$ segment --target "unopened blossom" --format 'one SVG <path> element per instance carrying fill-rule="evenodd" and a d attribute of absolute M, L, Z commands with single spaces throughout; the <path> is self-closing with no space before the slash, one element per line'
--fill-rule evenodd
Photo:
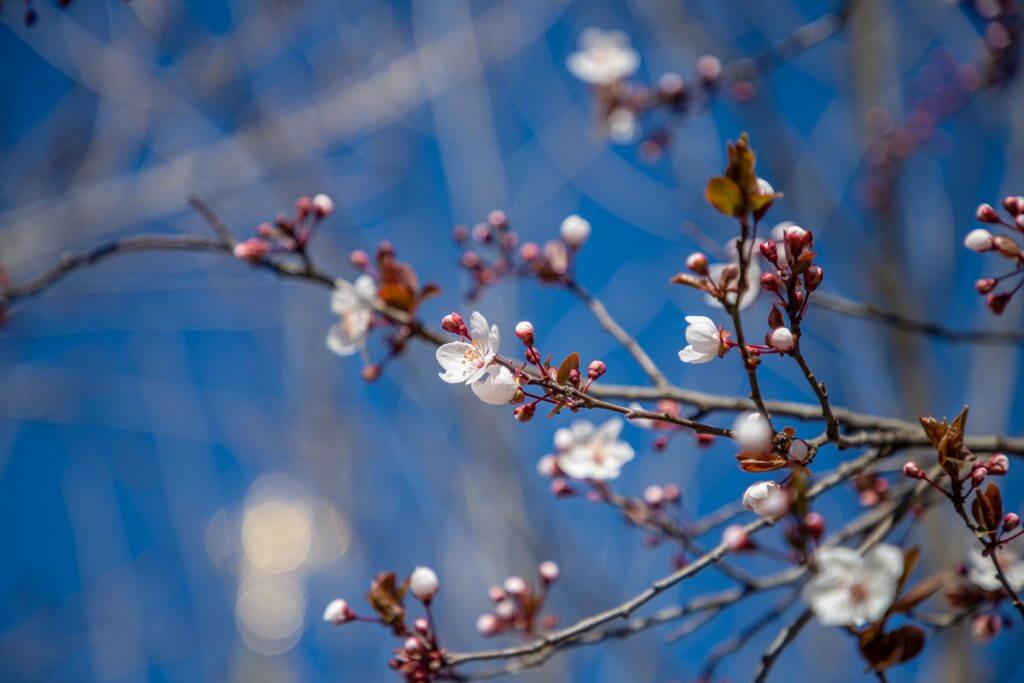
<path fill-rule="evenodd" d="M 560 228 L 560 235 L 564 243 L 573 248 L 579 248 L 589 237 L 591 230 L 591 226 L 589 222 L 578 215 L 572 214 L 565 218 L 562 222 Z"/>
<path fill-rule="evenodd" d="M 768 335 L 768 344 L 774 349 L 784 353 L 792 350 L 795 345 L 795 338 L 791 330 L 785 327 L 779 327 L 772 330 Z"/>
<path fill-rule="evenodd" d="M 476 622 L 477 631 L 484 636 L 489 636 L 494 635 L 500 631 L 501 625 L 497 617 L 494 614 L 486 613 L 479 616 Z"/>
<path fill-rule="evenodd" d="M 512 576 L 507 578 L 503 584 L 503 587 L 506 593 L 513 596 L 517 596 L 525 594 L 528 587 L 526 582 L 523 578 L 516 576 Z"/>
<path fill-rule="evenodd" d="M 332 312 L 340 317 L 339 322 L 330 328 L 326 340 L 328 348 L 337 355 L 344 356 L 353 355 L 363 348 L 373 315 L 373 303 L 377 295 L 377 285 L 370 275 L 360 275 L 353 284 L 340 278 L 335 281 L 335 288 L 332 294 L 331 303 Z"/>
<path fill-rule="evenodd" d="M 744 493 L 742 500 L 742 504 L 757 515 L 771 519 L 776 519 L 788 512 L 789 498 L 787 493 L 773 481 L 762 481 L 749 486 Z"/>
<path fill-rule="evenodd" d="M 567 66 L 570 72 L 577 78 L 592 85 L 603 86 L 611 85 L 628 77 L 638 68 L 640 60 L 639 54 L 631 47 L 628 35 L 618 31 L 607 31 L 592 27 L 583 31 L 579 38 L 579 50 L 568 57 Z"/>
<path fill-rule="evenodd" d="M 538 573 L 544 582 L 551 583 L 557 580 L 560 574 L 559 566 L 554 561 L 545 561 L 540 564 L 538 568 Z"/>
<path fill-rule="evenodd" d="M 678 352 L 679 360 L 685 363 L 698 364 L 709 362 L 715 359 L 720 353 L 722 344 L 720 331 L 713 320 L 704 316 L 685 316 L 686 325 L 685 336 L 688 345 Z"/>
<path fill-rule="evenodd" d="M 989 591 L 1002 591 L 1003 587 L 1000 581 L 991 557 L 984 555 L 976 542 L 968 547 L 968 572 L 967 577 L 970 582 L 981 589 Z M 1024 562 L 1014 550 L 1004 546 L 995 551 L 996 557 L 1009 584 L 1014 591 L 1024 590 Z"/>
<path fill-rule="evenodd" d="M 485 375 L 483 379 L 472 384 L 471 388 L 474 394 L 482 401 L 491 405 L 503 405 L 508 403 L 512 400 L 519 388 L 515 376 L 507 367 L 495 363 L 487 367 Z"/>
<path fill-rule="evenodd" d="M 733 431 L 733 437 L 742 448 L 747 451 L 764 451 L 771 445 L 772 429 L 767 419 L 760 412 L 747 412 L 739 415 L 734 422 Z"/>
<path fill-rule="evenodd" d="M 761 271 L 757 256 L 759 252 L 759 242 L 751 245 L 748 241 L 747 246 L 748 251 L 747 260 L 747 287 L 739 301 L 739 309 L 742 310 L 747 308 L 755 302 L 760 291 L 760 279 Z M 739 255 L 736 240 L 730 240 L 723 248 L 730 259 L 730 263 L 718 263 L 708 266 L 708 277 L 717 285 L 720 281 L 723 272 L 729 265 L 738 266 Z M 721 302 L 710 294 L 706 294 L 705 303 L 715 308 L 722 308 Z M 731 305 L 736 302 L 737 291 L 730 291 L 724 296 Z M 730 283 L 730 289 L 738 290 L 738 278 L 734 278 Z"/>
<path fill-rule="evenodd" d="M 614 109 L 607 118 L 608 135 L 611 141 L 617 144 L 628 144 L 634 141 L 637 135 L 638 124 L 636 115 L 629 109 L 622 107 Z"/>
<path fill-rule="evenodd" d="M 964 239 L 964 245 L 969 249 L 973 251 L 980 252 L 991 250 L 994 245 L 993 234 L 989 231 L 982 228 L 978 228 L 969 232 Z"/>
<path fill-rule="evenodd" d="M 623 465 L 634 458 L 634 450 L 629 444 L 618 439 L 624 422 L 618 418 L 612 418 L 598 427 L 589 421 L 581 420 L 573 423 L 569 429 L 556 436 L 556 441 L 561 440 L 566 448 L 560 449 L 557 461 L 559 469 L 567 475 L 576 479 L 604 481 L 617 478 Z M 567 443 L 567 437 L 571 437 L 571 443 Z"/>
<path fill-rule="evenodd" d="M 233 254 L 235 258 L 255 262 L 259 261 L 270 252 L 270 243 L 263 239 L 259 238 L 251 238 L 236 244 L 233 249 Z"/>
<path fill-rule="evenodd" d="M 723 531 L 722 541 L 729 550 L 734 552 L 749 549 L 753 547 L 748 535 L 743 526 L 735 524 L 727 526 Z"/>
<path fill-rule="evenodd" d="M 821 623 L 830 626 L 860 626 L 876 622 L 883 617 L 896 597 L 898 582 L 903 572 L 904 558 L 901 548 L 888 544 L 881 544 L 862 555 L 853 549 L 841 547 L 821 548 L 815 555 L 816 572 L 804 587 L 802 596 Z"/>
<path fill-rule="evenodd" d="M 333 624 L 338 625 L 345 623 L 354 619 L 355 615 L 345 600 L 339 599 L 333 599 L 326 607 L 323 614 L 323 620 Z"/>
<path fill-rule="evenodd" d="M 423 601 L 429 601 L 436 595 L 439 589 L 439 580 L 435 572 L 431 568 L 420 566 L 415 568 L 409 578 L 409 588 L 415 597 Z"/>
<path fill-rule="evenodd" d="M 487 368 L 494 359 L 498 351 L 500 343 L 500 333 L 497 326 L 489 326 L 484 315 L 474 311 L 470 318 L 468 329 L 471 341 L 457 341 L 444 344 L 436 350 L 436 359 L 445 371 L 438 374 L 444 382 L 472 384 L 484 378 L 487 373 Z"/>
<path fill-rule="evenodd" d="M 322 217 L 330 216 L 333 212 L 334 208 L 334 204 L 332 199 L 329 195 L 320 193 L 313 197 L 312 202 L 312 207 L 317 214 Z"/>

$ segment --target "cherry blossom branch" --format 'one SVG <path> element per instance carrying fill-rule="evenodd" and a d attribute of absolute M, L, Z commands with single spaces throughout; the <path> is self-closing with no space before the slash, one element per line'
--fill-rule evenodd
<path fill-rule="evenodd" d="M 471 662 L 513 658 L 528 656 L 571 641 L 607 623 L 629 617 L 633 612 L 673 586 L 695 575 L 712 564 L 720 562 L 731 550 L 729 544 L 723 542 L 689 564 L 666 576 L 653 582 L 642 592 L 618 605 L 583 619 L 567 627 L 542 636 L 527 644 L 497 649 L 463 653 L 448 653 L 444 659 L 450 668 Z M 855 459 L 843 463 L 830 475 L 821 479 L 808 490 L 807 499 L 812 500 L 852 476 L 864 470 L 881 458 L 890 454 L 890 449 L 880 449 L 868 452 Z M 743 532 L 748 536 L 776 523 L 768 518 L 759 518 L 743 527 Z"/>
<path fill-rule="evenodd" d="M 752 638 L 762 630 L 781 618 L 784 613 L 792 606 L 799 596 L 799 591 L 793 591 L 786 598 L 743 628 L 734 636 L 718 644 L 711 652 L 702 669 L 701 680 L 712 681 L 718 666 L 725 658 L 741 649 Z"/>
<path fill-rule="evenodd" d="M 656 386 L 665 387 L 669 385 L 668 381 L 639 343 L 623 328 L 615 321 L 601 301 L 594 296 L 574 279 L 567 279 L 565 285 L 567 290 L 574 294 L 579 300 L 583 302 L 596 318 L 603 329 L 619 342 L 632 356 Z"/>
<path fill-rule="evenodd" d="M 119 255 L 157 251 L 204 252 L 232 256 L 231 248 L 221 239 L 189 234 L 168 235 L 144 234 L 114 240 L 88 250 L 66 253 L 54 265 L 24 282 L 10 284 L 0 291 L 0 310 L 8 308 L 16 302 L 38 295 L 79 269 L 96 265 Z M 667 399 L 693 406 L 704 413 L 718 411 L 739 412 L 758 408 L 751 399 L 704 393 L 672 386 L 656 387 L 609 385 L 597 383 L 584 395 L 573 393 L 575 397 L 585 396 L 587 407 L 606 409 L 620 414 L 629 419 L 639 418 L 665 421 L 707 433 L 729 437 L 730 431 L 668 414 L 634 409 L 612 403 L 604 399 L 648 401 Z M 862 413 L 836 407 L 833 411 L 839 423 L 847 427 L 893 434 L 861 435 L 847 441 L 847 445 L 874 445 L 890 443 L 904 447 L 928 446 L 927 439 L 916 424 L 898 419 Z M 328 288 L 334 288 L 335 277 L 302 264 L 282 259 L 264 259 L 251 264 L 282 277 L 307 281 Z M 407 326 L 411 334 L 436 346 L 449 341 L 444 335 L 427 327 L 404 311 L 373 301 L 373 307 L 380 315 L 397 324 Z M 967 437 L 964 446 L 976 452 L 1004 452 L 1015 455 L 1024 455 L 1024 438 L 1013 438 L 1000 435 Z M 765 401 L 765 407 L 773 414 L 808 420 L 822 419 L 819 406 L 796 402 Z M 511 361 L 505 361 L 511 367 L 515 367 Z"/>

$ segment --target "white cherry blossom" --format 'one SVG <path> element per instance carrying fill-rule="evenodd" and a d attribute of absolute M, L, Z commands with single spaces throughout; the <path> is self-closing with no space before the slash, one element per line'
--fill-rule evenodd
<path fill-rule="evenodd" d="M 982 228 L 978 228 L 969 232 L 965 237 L 964 244 L 967 248 L 973 251 L 980 252 L 991 250 L 993 247 L 993 236 L 991 232 Z"/>
<path fill-rule="evenodd" d="M 984 555 L 977 543 L 972 543 L 968 550 L 968 580 L 979 588 L 989 591 L 1002 591 L 1003 587 L 990 557 Z M 996 556 L 1011 587 L 1016 591 L 1024 590 L 1024 562 L 1014 550 L 1004 546 L 998 550 Z"/>
<path fill-rule="evenodd" d="M 822 624 L 830 626 L 860 626 L 878 621 L 888 610 L 896 596 L 897 586 L 903 570 L 904 561 L 902 549 L 894 545 L 880 544 L 862 556 L 854 549 L 840 547 L 819 549 L 815 556 L 817 571 L 804 587 L 801 595 Z"/>
<path fill-rule="evenodd" d="M 457 341 L 444 344 L 436 350 L 436 359 L 444 370 L 439 376 L 444 382 L 472 384 L 483 378 L 487 371 L 488 366 L 494 359 L 500 346 L 500 333 L 497 326 L 489 326 L 484 315 L 474 311 L 471 316 L 468 327 L 471 341 Z"/>
<path fill-rule="evenodd" d="M 555 437 L 556 445 L 562 446 L 557 455 L 558 468 L 567 476 L 577 479 L 587 479 L 601 481 L 618 478 L 622 466 L 634 458 L 634 450 L 629 444 L 618 439 L 624 423 L 620 418 L 613 418 L 599 426 L 584 420 L 574 422 L 568 429 L 560 430 Z"/>
<path fill-rule="evenodd" d="M 710 318 L 703 316 L 685 316 L 686 325 L 685 336 L 688 345 L 678 353 L 680 360 L 685 363 L 699 364 L 712 361 L 718 356 L 721 346 L 721 340 L 718 327 Z"/>
<path fill-rule="evenodd" d="M 627 35 L 618 31 L 607 31 L 592 27 L 583 31 L 579 38 L 579 50 L 568 57 L 567 66 L 571 74 L 582 81 L 596 86 L 608 86 L 624 79 L 632 74 L 639 67 L 640 59 L 639 55 L 631 46 Z"/>
<path fill-rule="evenodd" d="M 326 340 L 328 348 L 339 356 L 351 356 L 365 346 L 365 342 L 373 314 L 373 302 L 377 295 L 377 285 L 370 275 L 363 275 L 356 279 L 354 284 L 342 279 L 336 279 L 331 301 L 332 312 L 340 317 L 340 321 L 330 328 Z"/>

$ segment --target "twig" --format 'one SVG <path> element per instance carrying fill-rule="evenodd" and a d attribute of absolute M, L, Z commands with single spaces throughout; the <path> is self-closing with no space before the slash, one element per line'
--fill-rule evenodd
<path fill-rule="evenodd" d="M 235 243 L 234 237 L 226 224 L 221 220 L 216 212 L 197 195 L 190 195 L 188 199 L 190 204 L 205 221 L 226 246 L 233 247 Z"/>
<path fill-rule="evenodd" d="M 809 609 L 805 609 L 795 620 L 781 630 L 768 648 L 763 654 L 754 678 L 755 683 L 764 683 L 772 667 L 785 648 L 792 643 L 810 620 L 814 613 Z"/>
<path fill-rule="evenodd" d="M 598 321 L 602 328 L 620 343 L 632 356 L 656 386 L 665 387 L 669 385 L 668 381 L 651 358 L 633 337 L 615 321 L 601 301 L 594 296 L 575 280 L 569 279 L 566 283 L 566 288 L 585 304 Z"/>

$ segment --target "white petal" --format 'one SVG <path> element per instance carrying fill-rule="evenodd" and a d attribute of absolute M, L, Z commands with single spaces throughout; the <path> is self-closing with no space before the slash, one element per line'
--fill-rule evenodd
<path fill-rule="evenodd" d="M 696 350 L 692 345 L 689 345 L 678 352 L 678 356 L 681 361 L 685 363 L 696 364 L 701 364 L 709 362 L 715 359 L 716 355 L 709 355 Z"/>
<path fill-rule="evenodd" d="M 470 333 L 471 340 L 486 343 L 490 332 L 486 318 L 475 310 L 471 315 L 468 328 Z"/>
<path fill-rule="evenodd" d="M 354 284 L 354 288 L 359 296 L 366 302 L 372 301 L 377 295 L 377 286 L 373 277 L 364 274 L 358 277 Z"/>
<path fill-rule="evenodd" d="M 467 354 L 472 351 L 472 346 L 468 343 L 459 341 L 445 344 L 438 348 L 435 355 L 438 362 L 445 371 L 439 375 L 444 382 L 455 383 L 471 381 L 481 376 L 486 369 L 478 368 L 467 360 Z"/>
<path fill-rule="evenodd" d="M 503 405 L 508 403 L 516 393 L 518 387 L 514 376 L 508 368 L 498 365 L 491 365 L 487 369 L 483 379 L 471 385 L 474 394 L 484 402 L 493 405 Z"/>
<path fill-rule="evenodd" d="M 885 574 L 894 579 L 898 579 L 902 575 L 904 564 L 904 553 L 898 546 L 887 544 L 880 544 L 865 554 L 864 559 L 866 565 L 870 570 Z"/>
<path fill-rule="evenodd" d="M 338 322 L 330 327 L 326 339 L 326 344 L 330 351 L 340 356 L 348 356 L 353 355 L 358 352 L 363 338 L 353 339 L 348 335 L 342 323 Z"/>

